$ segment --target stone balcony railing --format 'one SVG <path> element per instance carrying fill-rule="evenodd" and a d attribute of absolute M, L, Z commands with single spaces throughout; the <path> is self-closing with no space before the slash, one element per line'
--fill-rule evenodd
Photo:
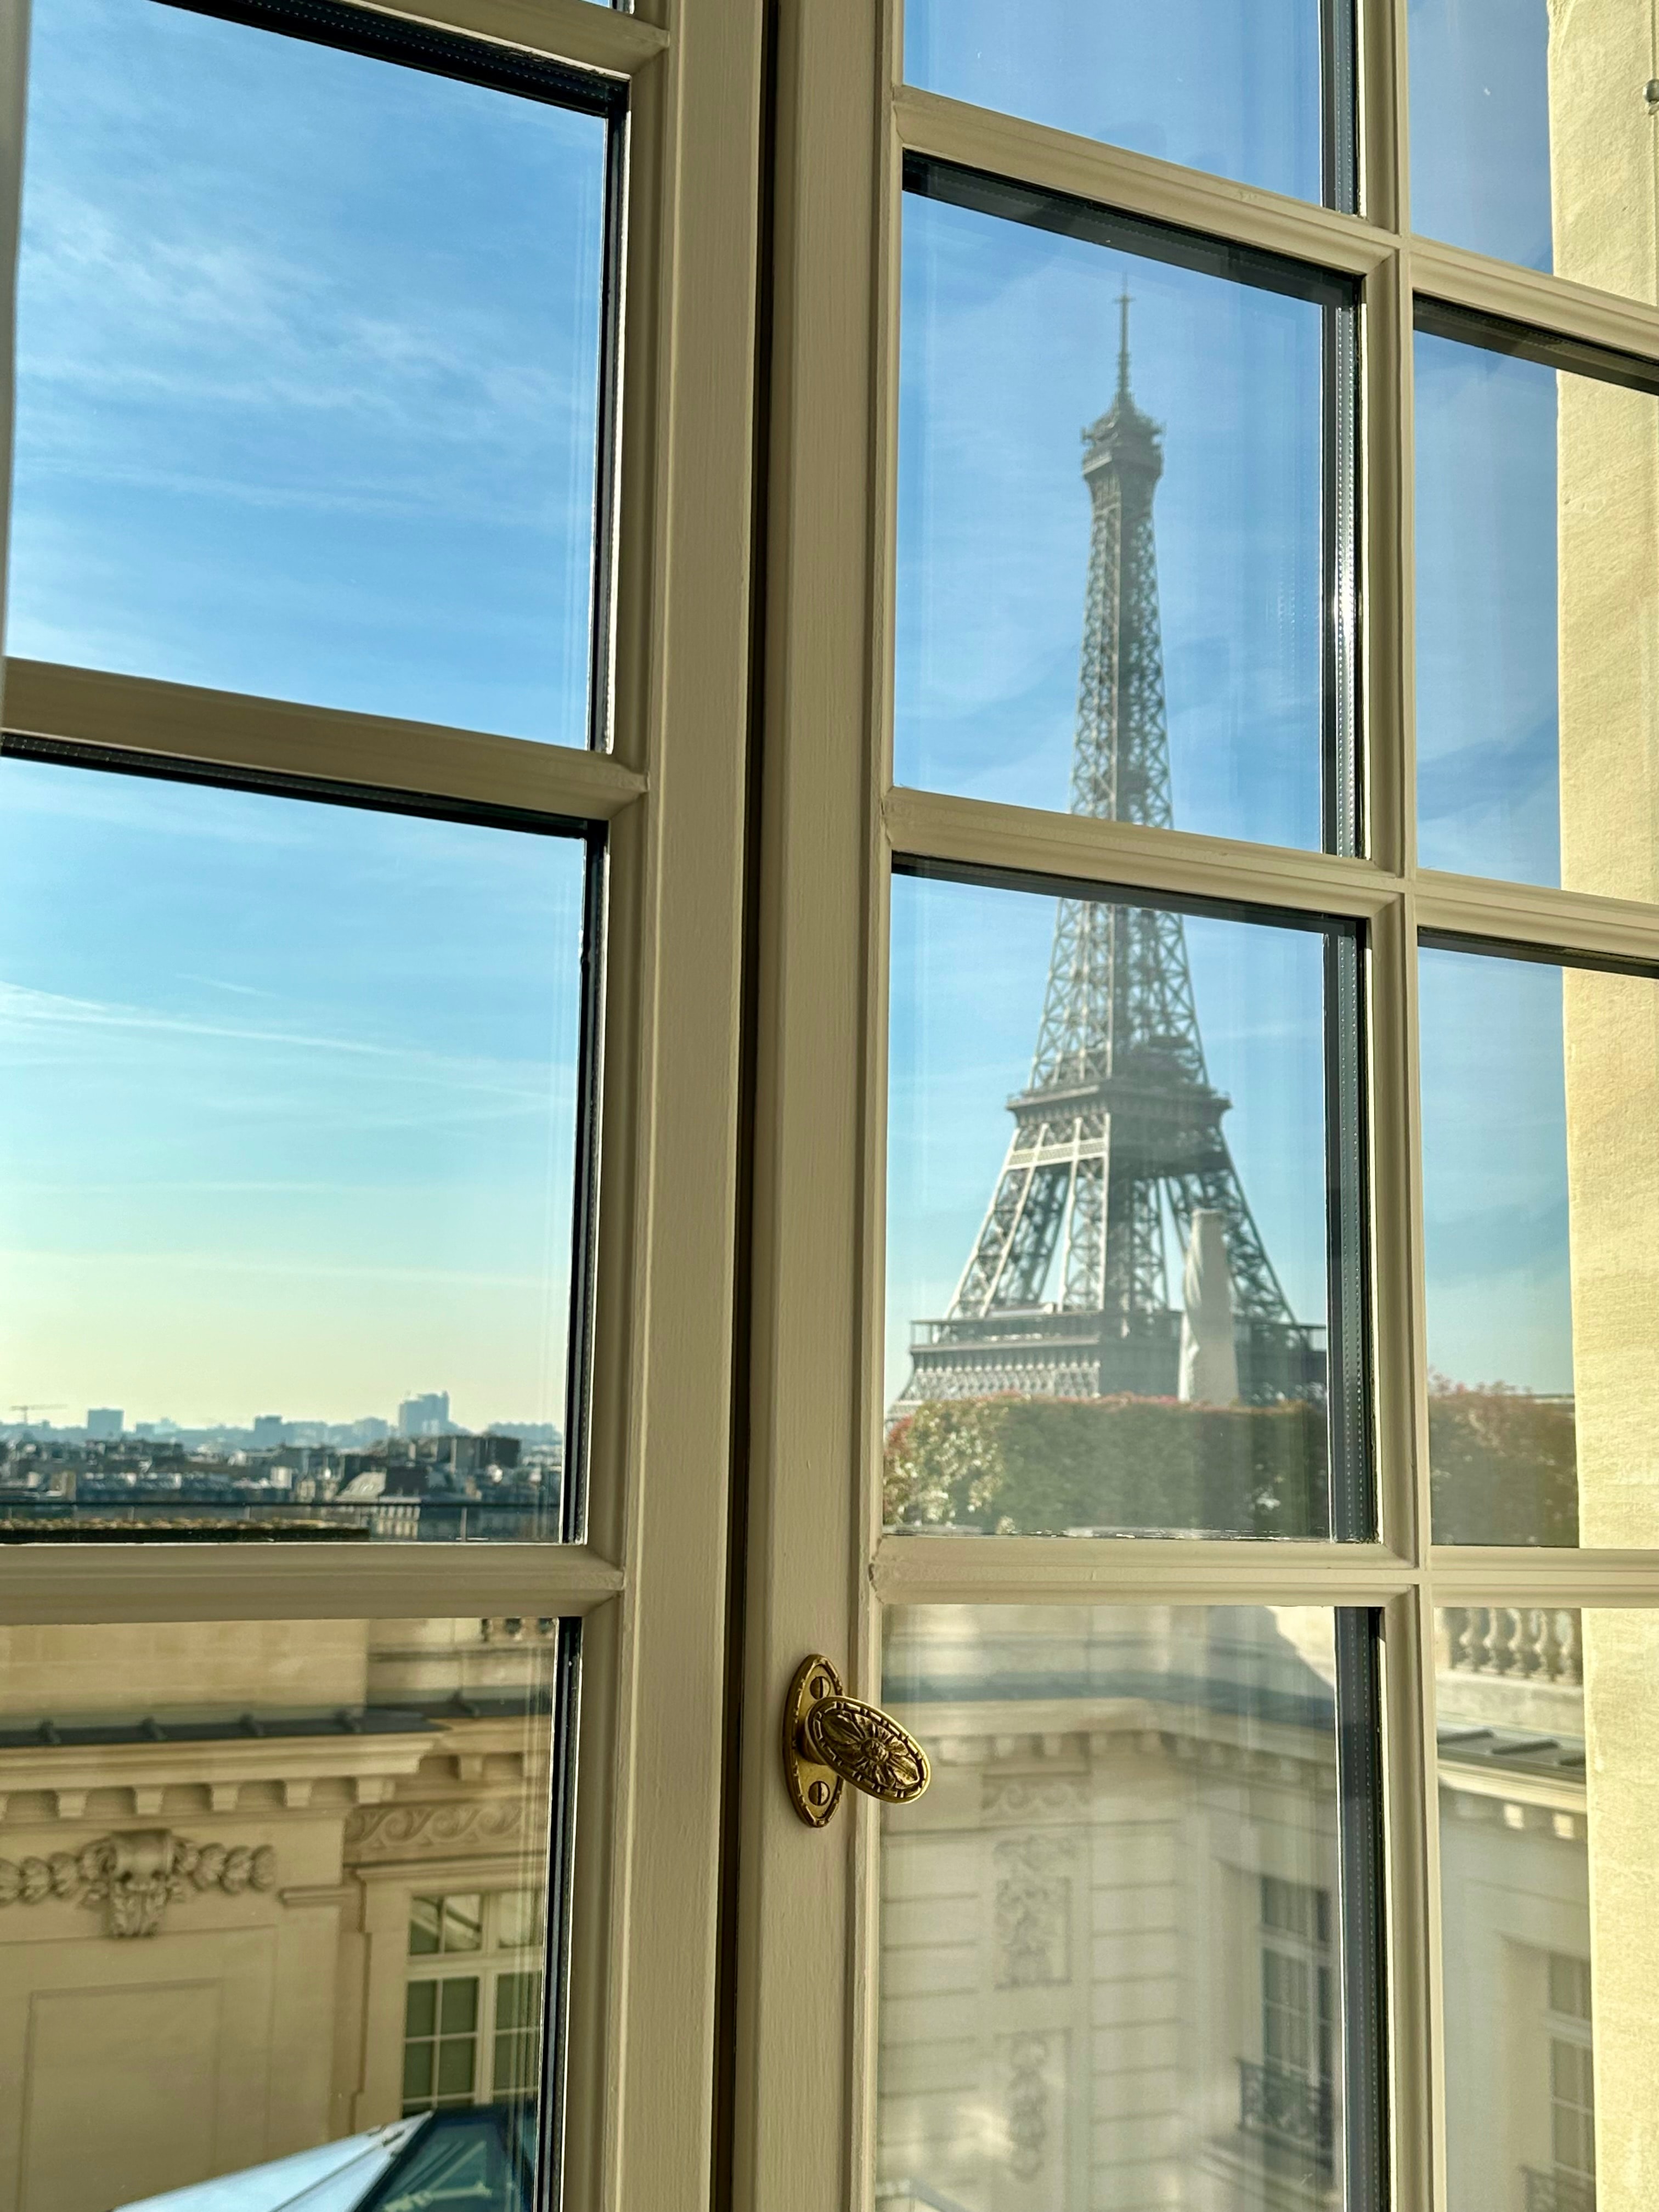
<path fill-rule="evenodd" d="M 1580 1686 L 1583 1677 L 1579 1613 L 1559 1608 L 1474 1607 L 1445 1607 L 1438 1616 L 1439 1667 L 1443 1672 L 1506 1677 L 1517 1680 Z"/>

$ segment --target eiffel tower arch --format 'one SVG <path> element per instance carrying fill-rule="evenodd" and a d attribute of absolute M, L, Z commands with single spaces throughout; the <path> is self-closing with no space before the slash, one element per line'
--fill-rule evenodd
<path fill-rule="evenodd" d="M 1250 1211 L 1222 1126 L 1231 1102 L 1209 1081 L 1195 1010 L 1182 917 L 1176 910 L 1072 897 L 1059 902 L 1045 1000 L 1028 1085 L 1008 1103 L 1016 1126 L 989 1206 L 946 1316 L 913 1323 L 911 1374 L 894 1412 L 931 1400 L 1003 1392 L 1064 1397 L 1178 1395 L 1182 1319 L 1166 1284 L 1167 1223 L 1185 1251 L 1200 1212 L 1219 1215 L 1228 1263 L 1239 1395 L 1249 1403 L 1323 1396 L 1326 1364 L 1316 1328 L 1296 1320 Z M 1111 408 L 1082 434 L 1092 519 L 1070 811 L 1109 819 L 1173 827 L 1152 507 L 1163 467 L 1162 432 L 1131 397 L 1127 291 L 1121 299 L 1117 388 Z"/>

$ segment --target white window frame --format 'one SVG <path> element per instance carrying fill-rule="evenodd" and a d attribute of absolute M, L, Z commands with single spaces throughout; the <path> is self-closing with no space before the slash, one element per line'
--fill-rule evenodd
<path fill-rule="evenodd" d="M 1435 1702 L 1437 1606 L 1659 1607 L 1659 1552 L 1435 1547 L 1431 1530 L 1418 1091 L 1416 941 L 1428 929 L 1648 963 L 1659 962 L 1659 905 L 1439 873 L 1419 865 L 1414 805 L 1412 301 L 1420 295 L 1659 362 L 1659 308 L 1412 235 L 1409 221 L 1405 0 L 1359 0 L 1359 216 L 1332 211 L 905 86 L 902 0 L 799 0 L 780 17 L 768 562 L 745 1698 L 742 2008 L 734 2202 L 741 2212 L 838 2212 L 867 2202 L 875 2138 L 877 1825 L 861 1803 L 819 1835 L 793 1819 L 778 1771 L 775 1719 L 802 1655 L 829 1654 L 858 1695 L 879 1698 L 881 1608 L 896 1604 L 1301 1603 L 1371 1608 L 1381 1617 L 1389 2191 L 1396 2206 L 1447 2212 Z M 1377 1540 L 1367 1543 L 884 1536 L 881 1528 L 888 910 L 896 856 L 1351 916 L 1368 932 L 1367 1074 Z M 908 152 L 1303 259 L 1360 281 L 1364 858 L 1298 852 L 895 787 L 892 717 L 901 173 Z M 800 2085 L 830 2079 L 822 2109 Z"/>

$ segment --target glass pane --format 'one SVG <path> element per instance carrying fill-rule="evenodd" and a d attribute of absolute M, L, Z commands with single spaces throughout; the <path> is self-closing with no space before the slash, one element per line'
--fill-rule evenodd
<path fill-rule="evenodd" d="M 9 649 L 14 653 L 579 744 L 587 740 L 606 127 L 599 117 L 143 0 L 52 0 L 35 11 L 25 196 Z"/>
<path fill-rule="evenodd" d="M 443 1899 L 442 1949 L 446 1952 L 477 1951 L 482 1945 L 482 1902 L 477 1894 L 447 1896 Z"/>
<path fill-rule="evenodd" d="M 443 1899 L 437 1898 L 416 1898 L 412 1900 L 409 1934 L 409 1948 L 411 1955 L 434 1954 L 441 1948 L 441 1916 Z"/>
<path fill-rule="evenodd" d="M 1552 0 L 1408 0 L 1412 226 L 1434 238 L 1649 301 L 1656 299 L 1656 232 L 1636 211 L 1651 204 L 1654 115 L 1659 103 L 1650 0 L 1594 0 L 1593 5 L 1554 5 Z"/>
<path fill-rule="evenodd" d="M 1112 2206 L 1329 2206 L 1344 2203 L 1345 2136 L 1374 2086 L 1345 2095 L 1346 2054 L 1319 1992 L 1341 1987 L 1338 1756 L 1334 1614 L 1317 1608 L 951 1607 L 896 1609 L 886 1616 L 884 1702 L 934 1751 L 933 1786 L 918 1803 L 883 1813 L 877 2203 L 882 2212 Z M 1310 1897 L 1306 1935 L 1285 1933 L 1263 1913 L 1269 1881 Z"/>
<path fill-rule="evenodd" d="M 1327 1239 L 1351 1239 L 1358 1172 L 1341 1130 L 1328 1128 L 1327 1024 L 1345 1021 L 1356 951 L 1352 938 L 1231 918 L 902 875 L 893 884 L 887 1304 L 887 1522 L 902 1531 L 1077 1534 L 1134 1530 L 1315 1537 L 1364 1516 L 1363 1439 L 1350 1426 L 1348 1363 L 1359 1358 L 1354 1246 L 1333 1297 Z M 1346 1345 L 1328 1363 L 1328 1316 L 1335 1312 Z M 1346 1503 L 1333 1523 L 1331 1465 Z"/>
<path fill-rule="evenodd" d="M 1170 0 L 1158 8 L 1138 7 L 1130 0 L 1024 0 L 1017 10 L 996 0 L 905 0 L 905 73 L 908 82 L 925 89 L 1277 191 L 1315 200 L 1322 195 L 1321 9 L 1318 0 Z"/>
<path fill-rule="evenodd" d="M 1431 1451 L 1436 1538 L 1442 1542 L 1607 1546 L 1659 1544 L 1659 1486 L 1653 1475 L 1652 1439 L 1659 1425 L 1659 1222 L 1655 1221 L 1654 1103 L 1659 1079 L 1659 986 L 1649 978 L 1426 945 L 1420 957 L 1420 1036 Z"/>
<path fill-rule="evenodd" d="M 477 2212 L 531 2212 L 537 2076 L 532 2064 L 518 2090 L 529 2116 L 496 2102 L 475 2062 L 480 2008 L 477 1979 L 422 1980 L 407 1956 L 407 1930 L 439 1865 L 473 1893 L 545 1891 L 554 1731 L 568 1724 L 557 1644 L 502 1645 L 476 1619 L 386 1621 L 259 1620 L 0 1629 L 0 2027 L 11 2056 L 0 2069 L 0 2136 L 9 2147 L 18 2203 L 61 2212 L 112 2212 L 165 2195 L 167 2212 L 224 2212 L 227 2206 L 472 2205 Z M 410 2172 L 453 2136 L 426 2109 L 436 2096 L 459 2099 L 477 2144 L 493 2146 L 492 2188 L 459 2198 L 404 2195 Z"/>
<path fill-rule="evenodd" d="M 495 1984 L 495 2027 L 493 2067 L 493 2094 L 497 2099 L 526 2094 L 533 2090 L 539 2058 L 542 1979 L 538 1972 L 499 1975 Z"/>
<path fill-rule="evenodd" d="M 10 858 L 0 878 L 0 1365 L 21 1399 L 0 1429 L 0 1520 L 9 1528 L 257 1528 L 342 1539 L 557 1534 L 575 1164 L 585 855 L 580 842 L 85 771 L 9 757 L 0 762 L 0 806 Z M 399 1421 L 412 1382 L 442 1383 L 441 1433 L 409 1434 Z"/>
<path fill-rule="evenodd" d="M 1302 848 L 1350 842 L 1346 770 L 1325 767 L 1341 720 L 1340 681 L 1325 713 L 1328 657 L 1324 380 L 1327 346 L 1346 319 L 1336 285 L 1319 294 L 1256 256 L 1197 244 L 1075 204 L 912 163 L 905 197 L 899 446 L 895 771 L 899 784 Z"/>
<path fill-rule="evenodd" d="M 540 1940 L 542 1931 L 537 1921 L 538 1900 L 532 1892 L 503 1894 L 494 1901 L 495 1944 L 501 1948 L 519 1948 Z"/>
<path fill-rule="evenodd" d="M 476 1983 L 443 1985 L 444 2036 L 438 2045 L 437 2094 L 441 2100 L 471 2099 L 476 2067 Z M 464 1996 L 471 2001 L 464 2006 L 459 2001 Z"/>
<path fill-rule="evenodd" d="M 1659 1734 L 1659 1613 L 1637 1609 L 1584 1611 L 1497 1606 L 1443 1609 L 1437 1615 L 1449 2211 L 1621 2212 L 1643 2202 L 1658 2109 L 1651 2056 L 1659 2014 L 1652 1966 L 1653 1896 L 1659 1868 L 1650 1806 Z"/>
<path fill-rule="evenodd" d="M 1506 337 L 1445 311 L 1421 311 L 1415 346 L 1418 771 L 1420 860 L 1429 866 L 1641 899 L 1659 898 L 1659 854 L 1649 794 L 1659 794 L 1653 682 L 1646 642 L 1659 614 L 1659 401 L 1632 380 L 1567 372 L 1566 349 Z"/>

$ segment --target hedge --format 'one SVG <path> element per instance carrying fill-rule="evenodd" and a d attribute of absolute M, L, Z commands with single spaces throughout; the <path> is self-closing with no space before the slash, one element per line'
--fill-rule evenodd
<path fill-rule="evenodd" d="M 887 1440 L 884 1475 L 885 1521 L 895 1528 L 953 1528 L 1001 1534 L 1055 1534 L 1075 1528 L 1320 1537 L 1329 1533 L 1324 1407 L 1299 1400 L 1268 1407 L 1210 1407 L 1149 1398 L 1049 1399 L 1000 1395 L 927 1402 L 894 1424 Z M 1503 1544 L 1575 1544 L 1577 1532 L 1573 1413 L 1570 1400 L 1537 1398 L 1500 1384 L 1465 1389 L 1437 1380 L 1429 1401 L 1431 1481 L 1436 1540 Z"/>

